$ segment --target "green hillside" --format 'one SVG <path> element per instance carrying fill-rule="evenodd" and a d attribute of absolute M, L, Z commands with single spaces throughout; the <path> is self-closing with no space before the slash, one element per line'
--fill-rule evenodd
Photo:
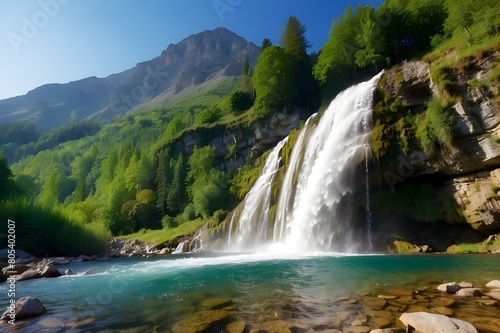
<path fill-rule="evenodd" d="M 220 78 L 190 87 L 173 96 L 166 93 L 157 97 L 139 109 L 133 109 L 127 116 L 107 125 L 97 125 L 87 122 L 68 125 L 42 134 L 25 123 L 3 125 L 0 137 L 1 150 L 13 164 L 7 167 L 6 158 L 0 157 L 0 179 L 5 186 L 0 193 L 0 218 L 17 220 L 30 240 L 19 246 L 38 255 L 72 254 L 76 251 L 94 253 L 102 251 L 109 235 L 120 236 L 174 245 L 176 237 L 192 233 L 206 221 L 211 220 L 213 225 L 219 224 L 249 190 L 263 165 L 264 157 L 250 156 L 238 170 L 226 170 L 220 163 L 234 159 L 240 154 L 235 143 L 222 145 L 223 157 L 210 145 L 185 148 L 190 135 L 210 136 L 239 127 L 244 128 L 284 110 L 306 110 L 310 113 L 329 103 L 332 96 L 348 86 L 402 61 L 423 58 L 432 62 L 433 78 L 438 86 L 446 88 L 446 69 L 454 65 L 447 56 L 453 51 L 465 66 L 468 55 L 499 47 L 500 7 L 496 0 L 434 2 L 430 0 L 387 0 L 380 8 L 362 7 L 348 8 L 342 17 L 334 19 L 329 40 L 318 54 L 307 54 L 306 28 L 293 16 L 286 25 L 282 46 L 264 44 L 255 68 L 245 64 L 240 78 Z M 411 123 L 426 150 L 426 141 L 447 142 L 440 122 L 429 124 L 426 118 L 411 118 Z M 53 244 L 35 244 L 34 239 L 48 237 L 57 230 L 58 235 Z M 479 85 L 499 80 L 497 69 L 495 76 Z M 59 230 L 66 230 L 73 237 L 67 237 Z M 392 112 L 390 105 L 381 112 Z M 86 244 L 73 248 L 68 244 Z"/>

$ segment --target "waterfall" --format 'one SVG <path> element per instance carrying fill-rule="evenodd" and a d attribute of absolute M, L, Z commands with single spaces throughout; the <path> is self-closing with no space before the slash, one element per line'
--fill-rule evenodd
<path fill-rule="evenodd" d="M 243 209 L 239 218 L 239 222 L 236 230 L 230 230 L 230 233 L 228 243 L 231 244 L 233 249 L 249 249 L 258 239 L 267 239 L 270 232 L 270 226 L 271 220 L 269 214 L 271 203 L 271 185 L 275 174 L 279 167 L 281 159 L 279 153 L 289 138 L 285 138 L 272 150 L 267 159 L 262 173 L 246 197 L 243 203 Z M 230 234 L 236 233 L 236 237 L 234 240 Z M 233 223 L 234 216 L 233 214 L 231 224 Z M 232 224 L 231 229 L 234 228 Z"/>
<path fill-rule="evenodd" d="M 280 152 L 287 139 L 280 142 L 269 155 L 262 173 L 243 203 L 241 215 L 237 218 L 233 215 L 231 223 L 232 234 L 229 239 L 233 249 L 244 250 L 253 250 L 271 245 L 288 252 L 325 250 L 330 251 L 355 252 L 365 247 L 367 238 L 371 249 L 371 214 L 369 210 L 368 159 L 371 151 L 370 145 L 372 104 L 374 90 L 381 74 L 372 79 L 347 89 L 339 94 L 332 102 L 319 121 L 313 125 L 310 118 L 298 136 L 289 159 L 285 175 L 281 184 L 277 200 L 275 217 L 269 214 L 270 204 L 271 183 L 280 163 Z M 355 170 L 365 160 L 365 176 L 361 181 L 366 185 L 363 194 L 367 196 L 365 207 L 367 218 L 365 231 L 368 235 L 356 235 L 353 221 L 357 182 Z"/>

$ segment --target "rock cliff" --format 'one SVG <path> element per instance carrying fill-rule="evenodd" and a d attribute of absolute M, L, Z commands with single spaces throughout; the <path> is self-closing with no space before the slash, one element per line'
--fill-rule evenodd
<path fill-rule="evenodd" d="M 309 114 L 307 111 L 296 109 L 287 111 L 277 112 L 249 124 L 239 124 L 235 126 L 227 125 L 220 125 L 204 127 L 200 127 L 184 133 L 173 143 L 174 155 L 180 153 L 186 156 L 191 155 L 195 147 L 211 146 L 215 148 L 216 157 L 219 169 L 232 172 L 244 164 L 257 157 L 269 149 L 273 147 L 293 130 L 299 127 L 301 120 L 305 120 Z M 231 156 L 228 148 L 232 145 L 237 153 Z"/>
<path fill-rule="evenodd" d="M 500 114 L 498 92 L 498 81 L 492 80 L 492 71 L 498 66 L 499 51 L 490 53 L 479 59 L 475 58 L 470 60 L 466 67 L 460 70 L 454 69 L 448 72 L 446 90 L 440 90 L 432 79 L 428 64 L 424 62 L 407 62 L 385 73 L 379 84 L 379 92 L 374 104 L 379 105 L 392 103 L 398 107 L 404 107 L 405 112 L 417 115 L 427 108 L 427 104 L 434 98 L 447 98 L 452 102 L 445 109 L 453 120 L 451 130 L 451 145 L 436 145 L 437 149 L 431 153 L 425 153 L 418 141 L 401 123 L 401 119 L 390 124 L 388 120 L 375 113 L 375 120 L 379 131 L 374 133 L 375 146 L 382 156 L 378 159 L 377 173 L 374 177 L 378 191 L 398 191 L 409 184 L 428 184 L 433 188 L 435 197 L 448 196 L 456 203 L 450 207 L 458 212 L 458 222 L 467 222 L 475 229 L 488 233 L 500 232 Z M 404 150 L 401 144 L 396 148 L 389 138 L 408 141 Z"/>

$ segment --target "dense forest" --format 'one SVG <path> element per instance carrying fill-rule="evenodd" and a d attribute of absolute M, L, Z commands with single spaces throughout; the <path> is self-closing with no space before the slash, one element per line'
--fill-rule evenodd
<path fill-rule="evenodd" d="M 303 109 L 313 112 L 323 107 L 341 90 L 399 62 L 423 57 L 431 52 L 455 52 L 460 49 L 499 44 L 500 20 L 500 7 L 497 0 L 445 0 L 387 0 L 378 9 L 366 6 L 347 7 L 343 15 L 333 19 L 329 40 L 318 53 L 308 54 L 307 28 L 295 17 L 290 16 L 278 46 L 266 39 L 262 42 L 261 53 L 254 68 L 245 61 L 241 77 L 206 86 L 186 99 L 128 116 L 108 125 L 99 125 L 88 122 L 75 123 L 42 133 L 31 124 L 24 122 L 0 125 L 0 218 L 17 220 L 17 247 L 38 255 L 73 255 L 104 252 L 109 237 L 158 230 L 164 243 L 178 235 L 192 233 L 209 219 L 220 221 L 248 191 L 262 166 L 262 160 L 254 156 L 236 171 L 225 170 L 213 146 L 195 147 L 189 155 L 177 147 L 177 140 L 187 133 L 202 129 L 209 135 L 214 127 L 247 124 L 282 110 Z M 239 155 L 236 145 L 228 145 L 223 159 L 230 160 Z M 429 135 L 428 140 L 445 140 L 438 135 Z"/>

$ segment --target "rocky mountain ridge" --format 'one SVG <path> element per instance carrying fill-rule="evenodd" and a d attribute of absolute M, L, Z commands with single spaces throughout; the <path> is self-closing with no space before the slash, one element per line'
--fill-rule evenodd
<path fill-rule="evenodd" d="M 157 58 L 137 64 L 134 68 L 103 78 L 91 77 L 65 84 L 48 84 L 35 89 L 22 96 L 0 100 L 0 123 L 28 120 L 41 129 L 50 129 L 72 122 L 88 119 L 103 123 L 107 123 L 131 111 L 143 109 L 151 105 L 160 105 L 176 94 L 186 88 L 214 80 L 241 75 L 245 57 L 253 66 L 260 52 L 259 47 L 225 28 L 218 28 L 211 31 L 206 31 L 188 37 L 176 44 L 171 44 Z"/>

